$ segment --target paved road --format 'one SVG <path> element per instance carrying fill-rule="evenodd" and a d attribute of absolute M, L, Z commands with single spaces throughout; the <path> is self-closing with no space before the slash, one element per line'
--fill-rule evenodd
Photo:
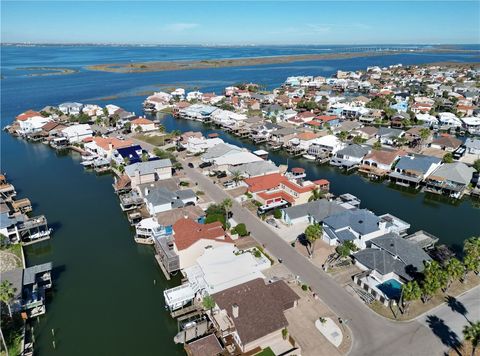
<path fill-rule="evenodd" d="M 392 356 L 421 356 L 442 355 L 448 348 L 431 329 L 426 321 L 426 316 L 416 321 L 403 323 L 390 321 L 374 313 L 357 298 L 352 297 L 345 289 L 334 281 L 330 276 L 314 265 L 306 258 L 300 254 L 249 211 L 234 200 L 232 208 L 234 219 L 245 223 L 248 229 L 255 237 L 258 242 L 265 245 L 269 252 L 277 258 L 281 258 L 286 266 L 304 282 L 308 284 L 329 307 L 341 318 L 348 320 L 347 324 L 353 335 L 353 343 L 350 355 L 381 356 L 385 355 Z M 207 194 L 215 201 L 221 201 L 230 197 L 226 192 L 197 170 L 190 168 L 184 163 L 185 171 L 189 178 L 198 183 Z M 432 315 L 436 315 L 440 320 L 453 320 L 451 328 L 457 330 L 466 323 L 458 315 L 454 315 L 448 312 L 448 307 L 444 306 L 433 311 Z M 478 304 L 480 288 L 460 298 L 471 308 L 476 310 L 477 316 L 479 308 Z M 143 146 L 151 149 L 153 146 L 140 142 Z M 442 325 L 437 323 L 441 331 L 447 330 Z M 461 332 L 457 336 L 461 339 Z"/>

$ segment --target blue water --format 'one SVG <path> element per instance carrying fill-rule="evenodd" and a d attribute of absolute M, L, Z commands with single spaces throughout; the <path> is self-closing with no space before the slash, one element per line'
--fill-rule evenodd
<path fill-rule="evenodd" d="M 377 288 L 385 294 L 389 299 L 393 299 L 397 300 L 401 297 L 401 292 L 402 284 L 398 281 L 394 279 L 391 279 L 386 281 L 381 284 L 377 285 Z"/>

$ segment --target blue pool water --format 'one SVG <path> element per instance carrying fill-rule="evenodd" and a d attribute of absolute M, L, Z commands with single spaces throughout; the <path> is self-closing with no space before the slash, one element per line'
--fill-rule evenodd
<path fill-rule="evenodd" d="M 398 300 L 400 298 L 401 294 L 401 288 L 402 284 L 398 281 L 394 279 L 390 279 L 376 286 L 381 291 L 390 299 L 394 299 Z"/>

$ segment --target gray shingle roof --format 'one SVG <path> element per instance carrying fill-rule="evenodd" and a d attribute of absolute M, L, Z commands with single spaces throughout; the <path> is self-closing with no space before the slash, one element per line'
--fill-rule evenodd
<path fill-rule="evenodd" d="M 336 153 L 336 156 L 345 155 L 353 157 L 362 158 L 367 154 L 368 154 L 369 150 L 367 147 L 361 145 L 355 144 L 351 144 L 346 147 L 340 150 Z"/>
<path fill-rule="evenodd" d="M 202 158 L 208 160 L 217 158 L 233 150 L 234 151 L 241 151 L 241 148 L 230 144 L 224 143 L 220 143 L 208 149 L 207 150 L 202 156 Z"/>
<path fill-rule="evenodd" d="M 417 155 L 415 156 L 402 156 L 395 166 L 395 168 L 402 170 L 412 170 L 417 172 L 426 173 L 430 168 L 433 164 L 437 164 L 441 162 L 441 159 L 436 157 L 430 156 Z"/>
<path fill-rule="evenodd" d="M 330 202 L 324 199 L 318 200 L 295 206 L 284 209 L 285 214 L 287 214 L 291 219 L 295 219 L 308 216 L 312 216 L 317 222 L 321 222 L 328 216 L 346 210 L 346 209 L 335 202 Z"/>
<path fill-rule="evenodd" d="M 346 210 L 342 212 L 332 215 L 324 219 L 324 223 L 329 226 L 334 230 L 336 230 L 347 227 L 351 227 L 355 231 L 362 235 L 364 235 L 378 230 L 378 223 L 381 219 L 367 209 L 356 209 L 354 210 Z"/>
<path fill-rule="evenodd" d="M 380 127 L 376 135 L 380 137 L 384 137 L 395 138 L 400 136 L 404 131 L 399 129 L 384 127 Z"/>
<path fill-rule="evenodd" d="M 465 142 L 465 146 L 468 148 L 472 148 L 475 149 L 480 150 L 480 140 L 475 138 L 467 138 Z"/>
<path fill-rule="evenodd" d="M 464 164 L 460 162 L 455 162 L 453 163 L 447 163 L 442 165 L 435 170 L 431 175 L 432 176 L 439 177 L 443 178 L 447 180 L 465 185 L 469 184 L 475 171 L 475 169 Z"/>
<path fill-rule="evenodd" d="M 245 174 L 249 176 L 257 176 L 273 172 L 278 171 L 278 167 L 270 161 L 255 161 L 257 162 L 252 162 L 240 165 L 235 167 L 234 171 L 238 171 L 242 174 Z"/>
<path fill-rule="evenodd" d="M 135 171 L 138 170 L 140 175 L 144 175 L 154 173 L 156 168 L 157 169 L 171 167 L 172 165 L 170 159 L 162 159 L 158 160 L 144 162 L 140 162 L 125 166 L 125 173 L 131 177 L 135 175 Z"/>
<path fill-rule="evenodd" d="M 162 187 L 158 187 L 160 188 L 152 189 L 145 198 L 145 199 L 154 206 L 162 205 L 167 204 L 172 204 L 172 207 L 181 207 L 184 205 L 181 199 L 185 199 L 192 198 L 196 196 L 194 192 L 190 189 L 183 190 L 179 190 L 175 192 L 170 191 L 167 189 Z"/>

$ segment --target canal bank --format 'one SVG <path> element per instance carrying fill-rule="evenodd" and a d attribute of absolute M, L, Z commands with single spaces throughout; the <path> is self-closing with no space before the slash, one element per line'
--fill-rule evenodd
<path fill-rule="evenodd" d="M 39 355 L 50 355 L 55 351 L 64 355 L 109 354 L 122 355 L 153 355 L 162 350 L 168 355 L 183 354 L 183 350 L 172 342 L 178 327 L 164 309 L 163 290 L 178 284 L 178 279 L 165 281 L 155 261 L 151 247 L 137 245 L 133 239 L 133 231 L 121 210 L 111 185 L 113 180 L 110 175 L 99 176 L 85 172 L 79 162 L 80 156 L 75 153 L 60 155 L 46 145 L 27 142 L 10 136 L 2 132 L 2 156 L 23 157 L 19 159 L 2 160 L 2 170 L 8 170 L 11 182 L 19 187 L 19 193 L 29 196 L 36 211 L 49 217 L 50 225 L 54 230 L 51 240 L 26 247 L 27 265 L 39 264 L 50 260 L 54 261 L 54 285 L 53 298 L 47 305 L 47 313 L 34 325 L 36 333 L 35 351 Z M 51 329 L 55 330 L 56 350 L 53 350 Z"/>

